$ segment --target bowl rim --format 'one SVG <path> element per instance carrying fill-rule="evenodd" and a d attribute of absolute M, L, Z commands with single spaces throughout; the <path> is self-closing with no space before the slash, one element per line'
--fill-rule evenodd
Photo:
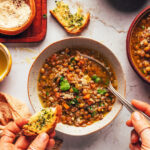
<path fill-rule="evenodd" d="M 133 59 L 131 52 L 130 45 L 130 40 L 132 35 L 132 31 L 133 31 L 137 24 L 143 17 L 143 16 L 149 12 L 150 12 L 150 6 L 147 7 L 140 12 L 134 19 L 131 24 L 128 31 L 126 41 L 126 50 L 127 56 L 131 66 L 132 66 L 133 69 L 140 78 L 148 84 L 150 84 L 150 81 L 144 77 L 137 67 L 136 66 Z"/>
<path fill-rule="evenodd" d="M 11 69 L 12 65 L 12 58 L 9 50 L 4 44 L 0 43 L 0 47 L 4 50 L 1 51 L 6 55 L 7 59 L 6 57 L 7 61 L 7 67 L 5 71 L 0 77 L 0 82 L 4 80 L 5 78 L 9 73 Z"/>
<path fill-rule="evenodd" d="M 40 52 L 32 64 L 29 71 L 27 83 L 27 89 L 29 101 L 34 112 L 34 113 L 36 112 L 31 101 L 29 90 L 29 80 L 31 72 L 32 69 L 35 63 L 41 54 L 45 52 L 49 47 L 55 44 L 66 40 L 75 39 L 81 39 L 90 40 L 97 43 L 98 44 L 100 44 L 106 48 L 109 49 L 110 53 L 112 53 L 115 58 L 119 63 L 122 69 L 122 67 L 120 62 L 114 53 L 106 46 L 98 41 L 95 40 L 90 38 L 79 36 L 81 37 L 74 37 L 64 38 L 61 40 L 56 41 L 50 44 Z M 95 131 L 80 135 L 69 134 L 65 132 L 62 132 L 56 129 L 56 131 L 57 131 L 70 136 L 76 136 L 76 137 L 80 136 L 84 136 L 92 134 L 97 132 L 109 125 L 114 121 L 119 114 L 123 107 L 124 106 L 120 103 L 121 104 L 119 109 L 115 116 L 106 124 L 102 127 L 96 130 Z M 124 84 L 124 97 L 126 97 L 126 82 L 125 75 L 123 69 L 122 70 L 123 76 L 124 82 L 123 80 Z"/>

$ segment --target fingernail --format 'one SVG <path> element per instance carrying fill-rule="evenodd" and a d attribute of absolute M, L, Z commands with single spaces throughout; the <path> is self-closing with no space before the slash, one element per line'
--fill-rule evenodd
<path fill-rule="evenodd" d="M 41 135 L 40 133 L 39 139 L 43 142 L 48 139 L 48 135 L 46 133 L 42 133 Z"/>
<path fill-rule="evenodd" d="M 133 118 L 136 122 L 137 121 L 141 120 L 141 116 L 140 116 L 139 112 L 134 112 L 133 114 Z"/>

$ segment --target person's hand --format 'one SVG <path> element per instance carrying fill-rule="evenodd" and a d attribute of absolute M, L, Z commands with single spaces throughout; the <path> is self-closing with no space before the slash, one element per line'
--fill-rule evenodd
<path fill-rule="evenodd" d="M 131 150 L 150 150 L 150 122 L 148 122 L 148 121 L 142 114 L 138 112 L 134 112 L 131 116 L 131 119 L 126 122 L 126 124 L 130 127 L 134 127 L 134 130 L 132 130 L 131 135 L 131 142 L 129 146 Z M 134 107 L 135 105 L 135 107 L 149 116 L 150 116 L 150 105 L 146 103 L 139 101 L 135 100 L 131 100 L 133 101 L 131 102 Z"/>
<path fill-rule="evenodd" d="M 26 119 L 20 119 L 14 122 L 9 123 L 4 130 L 2 136 L 0 140 L 0 149 L 3 150 L 27 150 L 51 150 L 55 143 L 53 137 L 55 134 L 55 132 L 54 132 L 50 135 L 43 133 L 39 135 L 32 141 L 28 139 L 28 138 L 24 136 L 20 136 L 15 142 L 16 136 L 21 130 L 22 126 L 28 122 Z"/>

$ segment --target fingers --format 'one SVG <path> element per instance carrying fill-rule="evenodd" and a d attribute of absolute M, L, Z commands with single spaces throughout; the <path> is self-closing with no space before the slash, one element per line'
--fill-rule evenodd
<path fill-rule="evenodd" d="M 130 150 L 141 150 L 140 145 L 140 143 L 136 143 L 138 144 L 130 144 L 129 146 Z"/>
<path fill-rule="evenodd" d="M 35 139 L 31 144 L 28 149 L 29 150 L 45 150 L 48 144 L 49 140 L 49 138 L 48 134 L 44 133 L 43 133 L 39 135 L 35 138 Z"/>
<path fill-rule="evenodd" d="M 49 136 L 49 138 L 53 138 L 56 134 L 56 132 L 54 130 Z"/>
<path fill-rule="evenodd" d="M 132 100 L 131 102 L 133 106 L 134 106 L 138 109 L 142 111 L 148 115 L 149 117 L 150 115 L 150 105 L 144 102 L 136 100 Z"/>
<path fill-rule="evenodd" d="M 149 117 L 150 115 L 150 105 L 144 102 L 143 102 L 136 100 L 132 100 L 131 102 L 133 106 L 134 106 L 138 109 L 142 111 L 148 115 Z M 132 127 L 133 125 L 131 119 L 127 121 L 126 124 L 127 126 Z"/>
<path fill-rule="evenodd" d="M 146 145 L 150 147 L 149 136 L 150 138 L 150 125 L 148 121 L 147 121 L 143 115 L 138 112 L 134 112 L 131 117 L 132 121 L 132 123 L 137 133 L 141 136 L 142 144 Z"/>
<path fill-rule="evenodd" d="M 21 127 L 28 122 L 26 119 L 20 119 L 14 122 L 10 122 L 5 128 L 3 132 L 3 134 L 1 140 L 1 141 L 9 143 L 13 143 L 14 140 L 17 134 L 21 131 Z"/>
<path fill-rule="evenodd" d="M 14 122 L 9 123 L 4 130 L 8 130 L 13 133 L 16 134 L 20 132 L 23 125 L 27 123 L 28 121 L 25 119 L 19 119 Z"/>
<path fill-rule="evenodd" d="M 150 127 L 149 123 L 148 122 L 143 115 L 138 112 L 134 112 L 134 114 L 133 112 L 131 116 L 132 122 L 132 123 L 137 133 L 140 135 L 141 131 L 146 128 Z"/>
<path fill-rule="evenodd" d="M 4 142 L 7 143 L 13 143 L 13 142 L 16 137 L 16 135 L 8 130 L 4 130 L 2 134 L 3 134 L 1 138 L 1 140 L 4 144 Z"/>
<path fill-rule="evenodd" d="M 132 121 L 130 120 L 129 119 L 126 123 L 127 126 L 132 127 L 133 127 Z"/>
<path fill-rule="evenodd" d="M 135 130 L 132 130 L 131 133 L 131 143 L 134 144 L 138 143 L 139 141 L 139 136 Z"/>
<path fill-rule="evenodd" d="M 30 143 L 26 138 L 25 136 L 20 136 L 16 142 L 15 145 L 16 149 L 23 149 L 23 150 L 28 148 L 28 147 Z"/>
<path fill-rule="evenodd" d="M 50 139 L 47 146 L 46 150 L 52 150 L 52 148 L 53 148 L 55 144 L 55 140 L 54 139 Z"/>

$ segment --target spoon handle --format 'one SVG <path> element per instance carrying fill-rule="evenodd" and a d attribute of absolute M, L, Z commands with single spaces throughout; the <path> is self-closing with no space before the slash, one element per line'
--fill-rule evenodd
<path fill-rule="evenodd" d="M 111 83 L 110 83 L 108 88 L 119 100 L 127 109 L 130 113 L 132 113 L 136 111 L 141 112 L 139 113 L 144 114 L 142 115 L 146 117 L 144 118 L 147 118 L 150 122 L 150 117 L 146 115 L 146 114 L 142 112 L 137 109 L 131 104 L 123 97 L 114 89 Z"/>

